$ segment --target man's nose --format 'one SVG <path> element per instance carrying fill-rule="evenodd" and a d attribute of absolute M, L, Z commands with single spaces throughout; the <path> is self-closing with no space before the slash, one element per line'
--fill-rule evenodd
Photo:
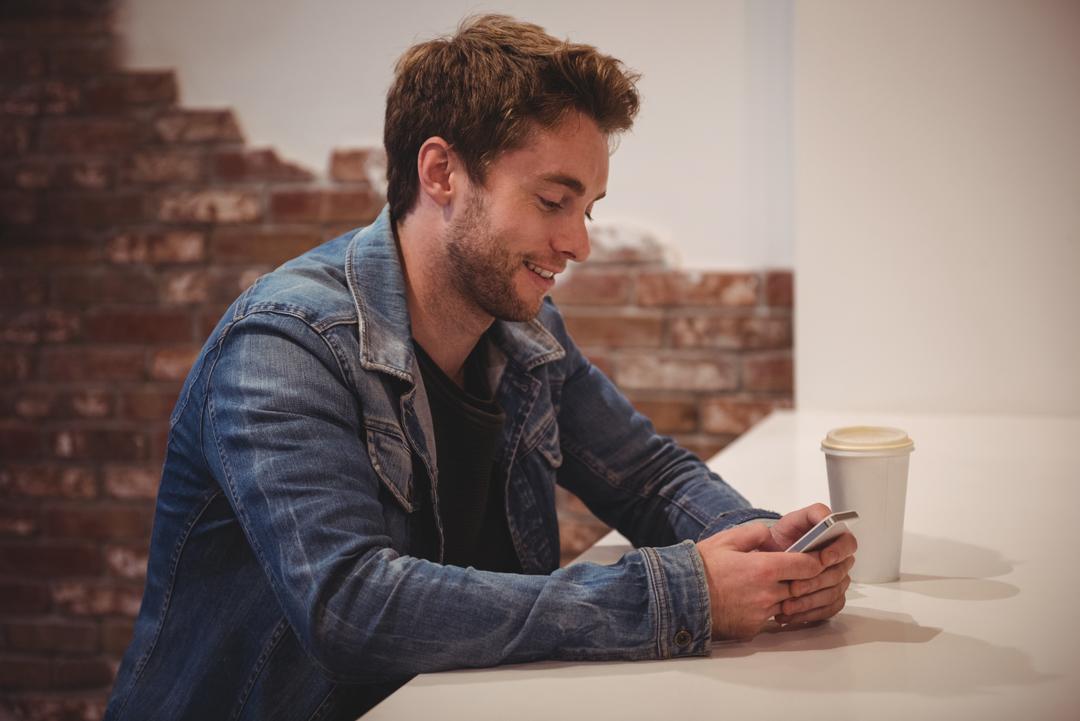
<path fill-rule="evenodd" d="M 579 220 L 571 220 L 562 230 L 554 240 L 552 244 L 555 250 L 565 258 L 578 262 L 583 262 L 590 256 L 591 246 L 587 227 L 583 218 Z"/>

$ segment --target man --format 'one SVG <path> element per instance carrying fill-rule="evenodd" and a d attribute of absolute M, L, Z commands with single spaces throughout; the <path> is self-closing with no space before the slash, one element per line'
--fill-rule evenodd
<path fill-rule="evenodd" d="M 847 535 L 819 554 L 777 554 L 828 511 L 821 504 L 783 517 L 756 508 L 650 425 L 576 348 L 546 294 L 570 261 L 583 262 L 590 252 L 585 222 L 607 187 L 609 139 L 630 126 L 639 105 L 633 75 L 592 47 L 558 42 L 533 25 L 489 15 L 464 25 L 456 36 L 415 46 L 400 59 L 386 105 L 389 206 L 371 226 L 332 240 L 262 278 L 229 308 L 192 368 L 175 409 L 155 521 L 144 601 L 106 713 L 108 719 L 294 719 L 355 717 L 416 672 L 539 660 L 631 660 L 707 654 L 712 638 L 751 638 L 772 618 L 787 624 L 828 618 L 842 608 L 855 541 Z M 554 483 L 564 485 L 640 547 L 612 566 L 578 564 L 559 570 Z"/>

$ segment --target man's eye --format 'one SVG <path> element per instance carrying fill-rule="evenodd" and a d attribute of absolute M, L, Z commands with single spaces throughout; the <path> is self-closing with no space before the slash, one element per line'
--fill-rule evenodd
<path fill-rule="evenodd" d="M 561 210 L 563 206 L 560 202 L 552 201 L 545 198 L 541 196 L 537 196 L 539 200 L 545 209 L 550 211 Z"/>

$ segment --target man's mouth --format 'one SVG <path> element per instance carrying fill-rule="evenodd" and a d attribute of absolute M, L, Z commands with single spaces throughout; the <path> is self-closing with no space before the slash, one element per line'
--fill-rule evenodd
<path fill-rule="evenodd" d="M 528 269 L 545 279 L 550 280 L 554 278 L 556 272 L 547 270 L 526 260 L 524 264 Z"/>

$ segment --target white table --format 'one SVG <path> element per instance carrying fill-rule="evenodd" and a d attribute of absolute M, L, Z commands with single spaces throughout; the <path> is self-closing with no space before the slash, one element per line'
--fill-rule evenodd
<path fill-rule="evenodd" d="M 901 580 L 887 585 L 852 585 L 845 610 L 826 625 L 764 633 L 751 642 L 715 645 L 709 658 L 629 663 L 541 663 L 419 676 L 372 711 L 365 719 L 591 719 L 763 718 L 1044 720 L 1080 718 L 1080 567 L 1076 550 L 1080 533 L 1080 418 L 839 414 L 776 412 L 710 461 L 710 465 L 758 505 L 782 511 L 828 498 L 823 457 L 817 445 L 830 427 L 860 423 L 896 425 L 907 430 L 917 445 L 911 460 Z M 586 560 L 614 561 L 629 547 L 614 533 L 585 555 Z"/>

